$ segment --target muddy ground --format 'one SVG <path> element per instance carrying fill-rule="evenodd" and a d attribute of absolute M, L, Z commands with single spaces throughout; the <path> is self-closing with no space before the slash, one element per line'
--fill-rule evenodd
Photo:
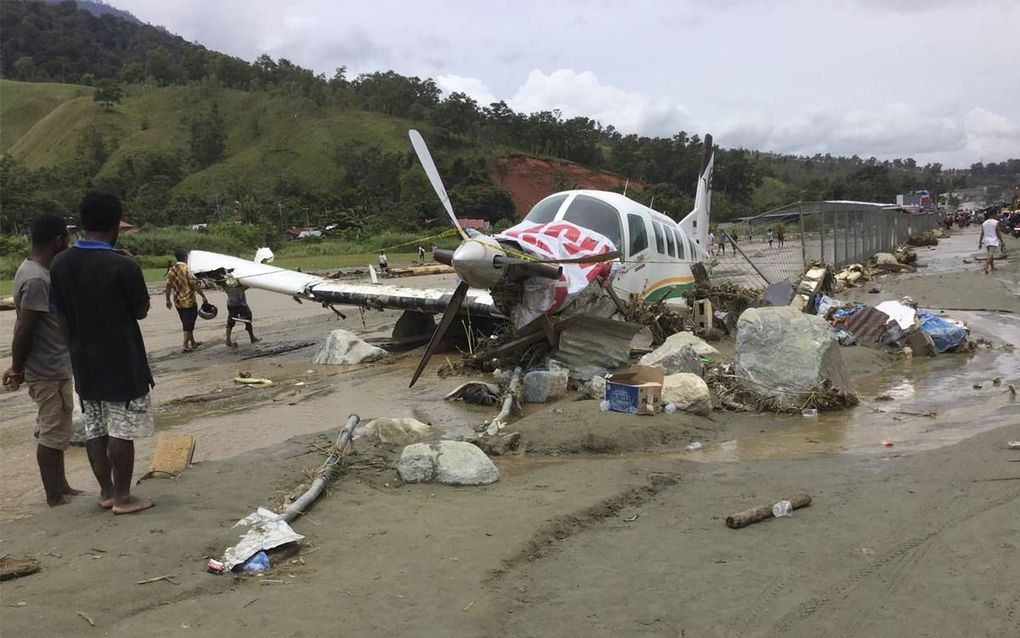
<path fill-rule="evenodd" d="M 219 555 L 237 536 L 230 527 L 238 518 L 295 490 L 323 459 L 320 449 L 350 411 L 371 416 L 419 416 L 452 436 L 468 434 L 490 411 L 443 403 L 439 397 L 464 379 L 437 377 L 441 356 L 412 391 L 405 390 L 417 351 L 369 367 L 329 368 L 309 364 L 315 346 L 244 360 L 255 353 L 317 341 L 341 324 L 368 335 L 385 335 L 397 315 L 353 312 L 343 323 L 326 311 L 270 295 L 250 295 L 264 342 L 232 352 L 214 342 L 223 324 L 202 323 L 198 337 L 208 343 L 197 354 L 180 355 L 176 314 L 157 307 L 143 326 L 158 384 L 159 428 L 196 434 L 196 464 L 177 480 L 149 479 L 136 489 L 156 500 L 158 506 L 138 516 L 116 517 L 94 506 L 94 493 L 54 510 L 45 510 L 32 455 L 31 406 L 23 391 L 1 397 L 0 553 L 40 557 L 42 572 L 0 585 L 0 628 L 4 635 L 257 635 L 558 636 L 817 636 L 1020 636 L 1020 453 L 1005 449 L 1005 441 L 1020 438 L 1020 411 L 1004 387 L 1020 381 L 1019 357 L 1001 344 L 1020 343 L 1020 318 L 986 308 L 1020 311 L 1020 279 L 1016 262 L 987 277 L 963 261 L 977 238 L 966 230 L 933 251 L 921 251 L 921 271 L 878 280 L 883 294 L 856 293 L 874 302 L 907 294 L 932 306 L 977 309 L 953 312 L 997 347 L 968 354 L 896 362 L 863 348 L 843 349 L 863 400 L 859 408 L 814 419 L 714 412 L 710 419 L 683 415 L 639 417 L 600 413 L 594 400 L 533 407 L 512 427 L 525 434 L 527 454 L 496 458 L 503 480 L 479 489 L 400 484 L 391 464 L 399 450 L 359 440 L 348 465 L 327 496 L 293 526 L 308 538 L 262 579 L 205 574 L 205 557 Z M 800 491 L 812 494 L 813 504 L 790 517 L 732 531 L 723 525 L 726 515 Z M 237 391 L 229 379 L 242 368 L 278 381 L 271 389 Z M 83 454 L 75 449 L 67 458 L 72 484 L 94 491 Z M 147 469 L 152 443 L 139 445 L 138 476 Z M 0 339 L 9 344 L 11 315 L 0 316 Z M 692 439 L 706 443 L 700 453 L 683 450 Z M 167 574 L 174 582 L 135 583 Z"/>

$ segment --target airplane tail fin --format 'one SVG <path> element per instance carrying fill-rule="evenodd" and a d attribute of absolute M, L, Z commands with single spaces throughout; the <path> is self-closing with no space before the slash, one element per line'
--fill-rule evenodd
<path fill-rule="evenodd" d="M 678 224 L 681 228 L 699 247 L 701 259 L 706 259 L 709 247 L 709 222 L 711 203 L 711 183 L 714 160 L 713 143 L 711 134 L 706 134 L 704 141 L 704 151 L 697 185 L 694 209 Z"/>

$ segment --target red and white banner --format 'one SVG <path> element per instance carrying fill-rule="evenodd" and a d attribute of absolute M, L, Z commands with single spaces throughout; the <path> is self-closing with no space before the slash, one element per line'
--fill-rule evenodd
<path fill-rule="evenodd" d="M 611 240 L 591 230 L 563 221 L 540 224 L 525 221 L 496 236 L 496 240 L 516 242 L 524 252 L 544 260 L 566 260 L 607 253 L 616 250 Z M 514 324 L 518 327 L 525 325 L 544 313 L 554 314 L 564 308 L 599 277 L 609 276 L 615 262 L 608 261 L 596 263 L 563 263 L 561 278 L 557 281 L 533 278 L 526 281 L 524 299 L 512 318 Z"/>

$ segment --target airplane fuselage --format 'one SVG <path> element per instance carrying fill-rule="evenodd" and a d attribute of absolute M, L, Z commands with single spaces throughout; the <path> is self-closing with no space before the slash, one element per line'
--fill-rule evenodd
<path fill-rule="evenodd" d="M 622 264 L 613 279 L 613 287 L 621 297 L 651 303 L 680 298 L 695 283 L 690 265 L 704 260 L 706 256 L 697 239 L 688 236 L 678 223 L 666 215 L 617 193 L 591 190 L 573 190 L 551 194 L 536 204 L 525 218 L 527 222 L 546 224 L 565 221 L 600 234 L 609 239 L 622 254 Z"/>

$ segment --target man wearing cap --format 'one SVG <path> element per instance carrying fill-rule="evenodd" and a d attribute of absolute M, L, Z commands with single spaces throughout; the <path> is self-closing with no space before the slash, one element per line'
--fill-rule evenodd
<path fill-rule="evenodd" d="M 167 273 L 165 291 L 166 305 L 168 309 L 176 308 L 182 323 L 184 335 L 182 351 L 186 353 L 194 351 L 201 344 L 195 341 L 193 332 L 198 315 L 198 307 L 195 297 L 196 293 L 201 297 L 204 303 L 208 303 L 206 296 L 189 270 L 187 264 L 187 253 L 179 248 L 175 253 L 176 262 Z"/>
<path fill-rule="evenodd" d="M 17 390 L 22 383 L 26 383 L 31 397 L 38 409 L 35 431 L 37 442 L 36 457 L 48 505 L 52 507 L 68 503 L 68 497 L 82 493 L 68 486 L 64 468 L 64 451 L 69 447 L 72 431 L 73 396 L 72 391 L 72 368 L 66 340 L 62 334 L 56 313 L 52 312 L 50 300 L 51 279 L 49 270 L 55 256 L 67 248 L 68 234 L 65 221 L 56 215 L 46 214 L 36 219 L 31 228 L 31 253 L 18 268 L 14 280 L 13 298 L 17 316 L 12 345 L 12 366 L 3 374 L 3 385 L 10 391 Z"/>

